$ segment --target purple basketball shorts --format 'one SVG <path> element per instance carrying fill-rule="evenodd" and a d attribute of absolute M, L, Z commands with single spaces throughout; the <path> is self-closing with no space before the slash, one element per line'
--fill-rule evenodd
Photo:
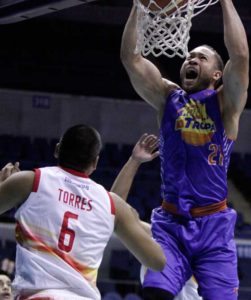
<path fill-rule="evenodd" d="M 167 260 L 167 264 L 162 272 L 156 272 L 148 269 L 144 277 L 143 287 L 154 287 L 164 289 L 176 296 L 193 273 L 199 285 L 198 291 L 204 300 L 236 300 L 237 296 L 239 283 L 237 271 L 237 257 L 236 246 L 234 240 L 234 230 L 236 219 L 236 212 L 232 209 L 227 209 L 208 216 L 200 217 L 189 219 L 182 216 L 176 216 L 168 213 L 161 208 L 156 208 L 152 214 L 152 231 L 154 239 L 160 244 L 165 252 Z"/>

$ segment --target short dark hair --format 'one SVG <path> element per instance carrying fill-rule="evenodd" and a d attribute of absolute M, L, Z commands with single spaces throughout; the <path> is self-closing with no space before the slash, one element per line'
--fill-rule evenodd
<path fill-rule="evenodd" d="M 58 161 L 60 166 L 65 167 L 72 168 L 78 170 L 84 170 L 88 168 L 95 160 L 99 154 L 102 146 L 101 138 L 97 130 L 90 126 L 84 124 L 80 124 L 71 127 L 64 133 L 61 139 L 59 144 L 58 155 Z"/>
<path fill-rule="evenodd" d="M 221 71 L 222 73 L 224 69 L 224 63 L 222 58 L 218 52 L 211 46 L 206 44 L 205 44 L 201 46 L 210 49 L 213 53 L 214 51 L 214 55 L 216 60 L 216 65 L 217 69 Z M 216 90 L 222 83 L 222 77 L 216 81 L 214 87 Z"/>
<path fill-rule="evenodd" d="M 204 47 L 205 47 L 209 49 L 213 52 L 214 52 L 214 53 L 216 60 L 216 65 L 218 69 L 222 72 L 223 72 L 224 68 L 224 63 L 222 58 L 218 52 L 211 46 L 206 44 L 205 44 L 201 46 Z"/>

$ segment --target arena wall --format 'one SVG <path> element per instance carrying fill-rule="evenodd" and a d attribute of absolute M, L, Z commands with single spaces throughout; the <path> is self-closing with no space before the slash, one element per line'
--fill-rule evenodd
<path fill-rule="evenodd" d="M 1 107 L 0 112 L 0 134 L 25 135 L 32 137 L 38 137 L 55 138 L 60 137 L 61 133 L 69 126 L 78 123 L 87 123 L 95 127 L 100 131 L 104 142 L 123 143 L 133 144 L 142 133 L 147 132 L 158 133 L 158 128 L 154 110 L 149 105 L 142 101 L 135 101 L 116 99 L 56 94 L 22 91 L 0 90 L 0 103 Z M 251 110 L 246 110 L 243 114 L 240 123 L 240 131 L 238 139 L 235 146 L 235 151 L 242 153 L 251 153 L 251 137 L 250 133 L 251 123 Z"/>

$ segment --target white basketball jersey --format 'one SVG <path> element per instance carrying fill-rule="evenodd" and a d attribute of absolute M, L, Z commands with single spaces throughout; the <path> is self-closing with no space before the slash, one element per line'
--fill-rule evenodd
<path fill-rule="evenodd" d="M 103 256 L 104 249 L 114 229 L 115 210 L 113 202 L 107 191 L 84 174 L 73 170 L 56 167 L 48 167 L 35 170 L 35 178 L 32 192 L 28 198 L 17 211 L 15 216 L 17 221 L 16 232 L 17 241 L 16 272 L 13 287 L 19 297 L 16 299 L 33 299 L 27 296 L 36 294 L 41 291 L 49 299 L 50 294 L 63 294 L 67 291 L 71 294 L 70 298 L 61 296 L 50 299 L 100 299 L 100 294 L 96 286 L 97 273 Z"/>

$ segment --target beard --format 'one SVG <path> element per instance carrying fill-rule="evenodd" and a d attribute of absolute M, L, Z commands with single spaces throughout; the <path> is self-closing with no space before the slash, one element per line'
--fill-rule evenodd
<path fill-rule="evenodd" d="M 185 77 L 181 78 L 181 85 L 184 90 L 188 93 L 192 93 L 201 91 L 207 89 L 211 86 L 211 78 L 207 77 L 202 77 L 191 80 L 186 80 L 188 79 L 184 78 Z"/>

